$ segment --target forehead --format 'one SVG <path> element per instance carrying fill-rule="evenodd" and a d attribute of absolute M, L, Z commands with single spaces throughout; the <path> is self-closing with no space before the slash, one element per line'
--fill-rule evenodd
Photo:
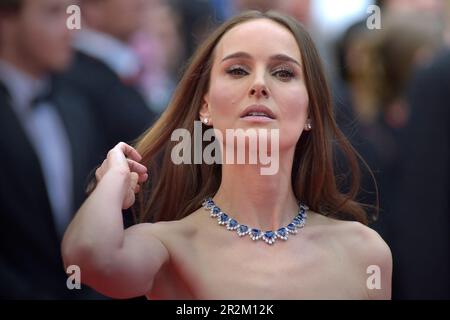
<path fill-rule="evenodd" d="M 257 58 L 268 57 L 277 54 L 285 54 L 301 61 L 301 54 L 297 43 L 293 35 L 288 29 L 276 22 L 268 19 L 261 18 L 245 22 L 237 25 L 225 33 L 217 45 L 216 50 L 216 58 L 222 58 L 232 53 L 243 51 L 248 53 Z"/>

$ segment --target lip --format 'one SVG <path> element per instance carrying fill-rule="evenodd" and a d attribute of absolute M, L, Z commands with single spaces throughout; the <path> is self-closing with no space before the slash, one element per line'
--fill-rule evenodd
<path fill-rule="evenodd" d="M 251 105 L 244 109 L 245 110 L 241 113 L 240 118 L 248 120 L 260 120 L 269 121 L 274 120 L 277 118 L 276 117 L 272 110 L 271 110 L 267 107 L 263 105 Z M 264 113 L 268 116 L 248 116 L 247 114 L 252 113 L 250 112 L 255 112 Z"/>

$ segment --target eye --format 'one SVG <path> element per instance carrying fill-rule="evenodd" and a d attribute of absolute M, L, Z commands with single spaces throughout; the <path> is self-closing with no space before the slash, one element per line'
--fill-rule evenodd
<path fill-rule="evenodd" d="M 243 67 L 237 66 L 232 66 L 226 70 L 226 73 L 236 77 L 241 77 L 249 74 Z"/>
<path fill-rule="evenodd" d="M 282 81 L 288 81 L 294 78 L 295 78 L 295 73 L 291 70 L 287 68 L 282 68 L 275 70 L 272 74 Z"/>

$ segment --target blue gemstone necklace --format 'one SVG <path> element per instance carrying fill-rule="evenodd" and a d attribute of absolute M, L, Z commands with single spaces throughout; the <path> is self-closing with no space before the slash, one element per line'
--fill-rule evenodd
<path fill-rule="evenodd" d="M 217 206 L 211 198 L 206 198 L 202 204 L 203 207 L 210 212 L 210 216 L 217 219 L 219 225 L 226 226 L 227 229 L 231 231 L 236 231 L 239 236 L 242 237 L 249 235 L 252 240 L 256 241 L 262 239 L 268 244 L 272 245 L 276 240 L 278 238 L 286 241 L 289 234 L 297 234 L 298 230 L 304 227 L 307 217 L 307 212 L 309 209 L 306 205 L 302 204 L 299 205 L 299 212 L 287 226 L 279 228 L 277 231 L 266 231 L 264 232 L 256 228 L 250 228 L 245 225 L 239 224 L 238 221 L 230 217 Z"/>

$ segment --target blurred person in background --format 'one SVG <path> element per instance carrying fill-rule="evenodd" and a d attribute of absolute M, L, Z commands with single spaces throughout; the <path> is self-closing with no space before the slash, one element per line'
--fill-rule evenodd
<path fill-rule="evenodd" d="M 67 276 L 61 263 L 60 244 L 62 235 L 76 208 L 85 198 L 84 189 L 89 171 L 98 162 L 91 156 L 100 150 L 96 136 L 98 129 L 91 116 L 87 103 L 80 94 L 55 75 L 69 65 L 72 56 L 70 31 L 66 27 L 66 9 L 74 1 L 62 0 L 1 0 L 0 5 L 0 152 L 1 156 L 0 177 L 0 224 L 2 228 L 0 235 L 0 299 L 61 299 L 99 297 L 88 289 L 70 291 L 66 285 Z"/>
<path fill-rule="evenodd" d="M 98 134 L 104 141 L 105 148 L 104 152 L 119 141 L 131 141 L 136 138 L 153 122 L 155 115 L 137 88 L 137 82 L 141 68 L 137 57 L 128 43 L 133 35 L 139 29 L 142 18 L 143 0 L 80 0 L 82 16 L 82 29 L 75 35 L 74 44 L 76 54 L 74 62 L 65 74 L 65 79 L 78 89 L 83 92 L 91 104 L 92 111 L 100 127 Z M 101 152 L 98 158 L 101 162 Z"/>
<path fill-rule="evenodd" d="M 394 245 L 396 238 L 402 231 L 394 229 L 400 216 L 397 208 L 398 196 L 403 193 L 399 184 L 400 176 L 404 166 L 404 159 L 401 155 L 403 129 L 407 126 L 410 112 L 410 105 L 408 101 L 408 89 L 415 69 L 427 66 L 442 47 L 443 29 L 442 1 L 415 1 L 411 2 L 393 1 L 383 1 L 382 30 L 368 30 L 365 21 L 354 24 L 344 35 L 338 47 L 338 58 L 341 78 L 334 82 L 335 100 L 338 123 L 352 143 L 374 171 L 379 189 L 381 213 L 377 221 L 372 225 L 390 245 Z M 370 175 L 366 174 L 363 183 L 367 192 L 360 196 L 376 201 L 375 190 Z M 403 268 L 394 267 L 393 286 L 394 298 L 399 297 L 397 293 L 402 289 L 397 276 L 403 272 Z M 405 224 L 406 216 L 402 217 L 403 228 L 411 228 Z M 411 251 L 411 248 L 404 247 L 397 252 Z"/>
<path fill-rule="evenodd" d="M 405 99 L 406 89 L 415 68 L 428 62 L 442 45 L 440 34 L 433 21 L 427 18 L 418 19 L 417 14 L 408 13 L 404 15 L 387 15 L 383 20 L 383 27 L 380 31 L 367 29 L 365 21 L 352 26 L 343 37 L 338 47 L 338 55 L 340 78 L 335 81 L 335 100 L 338 123 L 376 174 L 380 189 L 380 202 L 382 211 L 388 212 L 392 202 L 398 170 L 398 131 L 405 126 L 408 118 L 408 109 Z M 365 185 L 368 192 L 366 196 L 375 200 L 372 178 L 367 177 Z M 383 235 L 387 236 L 387 230 L 379 230 Z M 379 228 L 386 229 L 380 223 Z"/>
<path fill-rule="evenodd" d="M 391 127 L 398 128 L 404 126 L 407 120 L 407 111 L 404 106 L 403 96 L 412 72 L 415 66 L 426 64 L 442 45 L 442 16 L 439 11 L 438 0 L 426 1 L 420 0 L 408 2 L 397 0 L 378 1 L 383 5 L 382 30 L 368 30 L 365 20 L 356 23 L 350 27 L 337 44 L 337 57 L 340 81 L 347 87 L 353 109 L 359 121 L 363 123 L 371 123 L 380 113 L 385 113 L 385 120 Z"/>
<path fill-rule="evenodd" d="M 235 0 L 230 2 L 234 12 L 241 12 L 247 10 L 257 10 L 261 11 L 276 10 L 290 15 L 309 29 L 307 30 L 310 32 L 310 27 L 312 22 L 311 11 L 311 0 L 281 0 L 277 1 L 263 0 Z"/>
<path fill-rule="evenodd" d="M 441 13 L 444 5 L 445 0 L 379 0 L 375 3 L 381 7 L 384 12 L 385 13 L 397 15 L 400 14 L 418 13 L 435 15 Z"/>
<path fill-rule="evenodd" d="M 390 228 L 392 249 L 395 256 L 394 281 L 394 297 L 402 299 L 450 299 L 450 230 L 449 207 L 449 138 L 450 64 L 450 43 L 445 36 L 446 46 L 429 65 L 419 68 L 408 90 L 407 101 L 410 111 L 409 119 L 400 137 L 401 166 L 394 213 Z M 446 24 L 444 35 L 450 35 L 450 2 L 445 2 Z"/>
<path fill-rule="evenodd" d="M 432 65 L 419 71 L 411 86 L 408 100 L 411 110 L 410 119 L 400 139 L 400 148 L 402 159 L 395 210 L 391 219 L 391 242 L 396 266 L 394 286 L 395 297 L 402 299 L 450 299 L 450 230 L 449 207 L 449 125 L 450 51 L 440 54 Z"/>
<path fill-rule="evenodd" d="M 273 9 L 277 4 L 273 2 L 275 1 L 265 0 L 236 0 L 232 1 L 236 12 L 240 12 L 248 10 L 256 10 L 264 12 Z"/>
<path fill-rule="evenodd" d="M 279 10 L 290 14 L 300 22 L 304 25 L 310 28 L 312 23 L 312 16 L 311 18 L 312 10 L 312 4 L 311 0 L 281 0 L 277 2 Z"/>
<path fill-rule="evenodd" d="M 192 0 L 188 1 L 182 0 L 168 0 L 175 13 L 179 18 L 179 29 L 181 32 L 182 46 L 184 49 L 184 55 L 183 60 L 186 61 L 190 58 L 196 48 L 217 25 L 221 21 L 216 21 L 216 18 L 213 5 L 210 0 Z"/>
<path fill-rule="evenodd" d="M 180 18 L 168 0 L 150 0 L 145 3 L 142 16 L 142 24 L 139 31 L 131 38 L 131 45 L 136 54 L 142 66 L 142 70 L 138 80 L 140 91 L 146 99 L 153 111 L 159 114 L 163 111 L 169 102 L 177 80 L 185 56 L 180 27 Z"/>

